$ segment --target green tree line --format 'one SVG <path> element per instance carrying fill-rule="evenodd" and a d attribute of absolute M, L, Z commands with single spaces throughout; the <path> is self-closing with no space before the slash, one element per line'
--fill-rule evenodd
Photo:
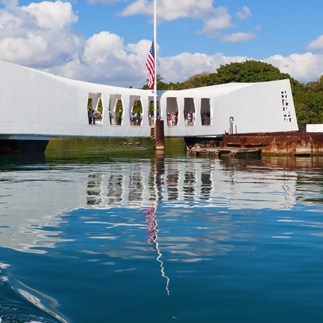
<path fill-rule="evenodd" d="M 157 86 L 158 90 L 177 90 L 201 87 L 234 82 L 261 82 L 286 79 L 290 79 L 295 107 L 299 128 L 304 131 L 306 124 L 315 123 L 323 123 L 323 75 L 316 82 L 301 83 L 291 77 L 289 74 L 280 72 L 280 70 L 270 64 L 253 60 L 249 60 L 238 64 L 238 62 L 220 66 L 215 73 L 206 73 L 195 75 L 181 83 L 164 83 L 162 77 L 158 74 L 157 81 Z M 144 88 L 148 88 L 146 85 Z"/>

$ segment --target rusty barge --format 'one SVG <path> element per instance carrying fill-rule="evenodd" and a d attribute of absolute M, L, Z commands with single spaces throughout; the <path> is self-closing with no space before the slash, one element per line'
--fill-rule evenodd
<path fill-rule="evenodd" d="M 293 131 L 291 132 L 261 133 L 251 134 L 226 134 L 221 137 L 185 138 L 188 153 L 191 155 L 206 155 L 218 157 L 226 156 L 235 157 L 259 157 L 262 155 L 308 156 L 323 155 L 323 133 L 313 133 L 297 131 Z"/>

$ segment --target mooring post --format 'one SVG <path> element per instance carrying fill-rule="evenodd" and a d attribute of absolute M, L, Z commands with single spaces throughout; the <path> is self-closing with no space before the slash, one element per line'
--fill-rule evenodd
<path fill-rule="evenodd" d="M 164 150 L 164 124 L 163 120 L 161 120 L 157 119 L 155 125 L 155 148 L 158 150 Z"/>

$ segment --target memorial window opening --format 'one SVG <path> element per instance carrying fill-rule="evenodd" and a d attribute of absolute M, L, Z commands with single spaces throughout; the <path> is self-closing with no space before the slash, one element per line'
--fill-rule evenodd
<path fill-rule="evenodd" d="M 177 101 L 176 98 L 172 98 L 171 97 L 167 98 L 167 106 L 166 110 L 167 118 L 167 125 L 170 126 L 176 126 L 178 123 L 178 114 L 179 114 Z"/>
<path fill-rule="evenodd" d="M 114 125 L 115 123 L 115 115 L 114 110 L 112 106 L 112 102 L 111 97 L 109 101 L 108 111 L 109 119 L 109 123 L 110 125 Z"/>
<path fill-rule="evenodd" d="M 201 101 L 201 120 L 202 126 L 207 126 L 211 124 L 211 118 L 210 103 L 210 99 L 206 98 L 202 98 Z"/>
<path fill-rule="evenodd" d="M 142 104 L 140 100 L 135 100 L 131 109 L 130 114 L 130 125 L 135 126 L 140 126 L 142 123 L 143 111 Z"/>
<path fill-rule="evenodd" d="M 101 98 L 101 93 L 89 93 L 89 95 L 87 105 L 87 111 L 88 123 L 91 125 L 102 125 L 103 109 L 104 111 L 103 106 Z"/>
<path fill-rule="evenodd" d="M 194 100 L 193 98 L 185 98 L 184 101 L 184 115 L 185 125 L 188 126 L 194 126 L 196 121 L 196 116 Z"/>
<path fill-rule="evenodd" d="M 124 111 L 122 101 L 123 100 L 119 99 L 116 101 L 115 110 L 114 108 L 115 114 L 115 125 L 122 125 L 123 119 L 123 113 Z"/>

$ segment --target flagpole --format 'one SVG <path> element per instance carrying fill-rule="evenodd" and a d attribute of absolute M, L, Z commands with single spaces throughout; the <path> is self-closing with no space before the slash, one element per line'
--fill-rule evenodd
<path fill-rule="evenodd" d="M 156 5 L 157 0 L 154 0 L 154 44 L 154 71 L 155 69 L 154 78 L 154 120 L 156 126 L 157 114 L 157 3 Z"/>

